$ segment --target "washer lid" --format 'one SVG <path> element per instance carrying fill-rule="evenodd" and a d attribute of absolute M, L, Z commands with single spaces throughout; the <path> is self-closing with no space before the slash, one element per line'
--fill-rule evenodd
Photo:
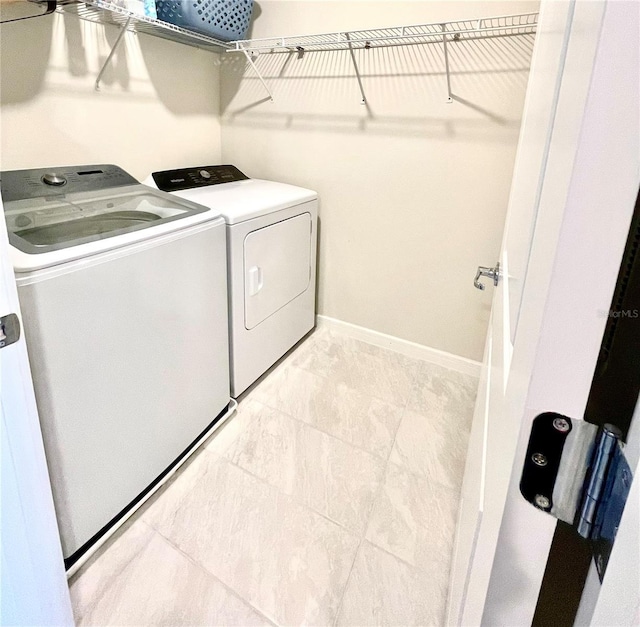
<path fill-rule="evenodd" d="M 16 248 L 28 254 L 41 254 L 137 231 L 185 217 L 206 212 L 208 208 L 185 202 L 181 202 L 157 191 L 138 184 L 96 192 L 87 192 L 9 201 L 5 205 L 5 213 L 10 243 Z"/>
<path fill-rule="evenodd" d="M 224 182 L 220 181 L 216 184 L 193 182 L 191 188 L 172 191 L 171 193 L 211 208 L 214 212 L 223 216 L 227 224 L 234 224 L 251 219 L 317 199 L 317 193 L 311 190 L 287 184 L 257 179 L 245 179 L 231 182 Z M 155 179 L 159 173 L 155 173 L 144 180 L 147 185 L 157 187 Z M 202 168 L 193 168 L 195 172 Z"/>

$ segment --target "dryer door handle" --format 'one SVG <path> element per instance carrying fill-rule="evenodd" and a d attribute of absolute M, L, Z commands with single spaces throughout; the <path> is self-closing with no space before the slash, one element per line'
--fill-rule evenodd
<path fill-rule="evenodd" d="M 250 296 L 254 296 L 259 293 L 263 286 L 263 276 L 262 269 L 258 266 L 254 266 L 249 269 L 248 273 L 249 293 Z"/>

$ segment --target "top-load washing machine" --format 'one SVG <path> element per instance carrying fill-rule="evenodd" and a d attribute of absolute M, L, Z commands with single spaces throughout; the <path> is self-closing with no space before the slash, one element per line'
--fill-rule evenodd
<path fill-rule="evenodd" d="M 231 395 L 236 398 L 315 326 L 315 313 L 317 220 L 318 198 L 314 191 L 282 183 L 249 178 L 231 164 L 154 172 L 146 183 L 206 206 L 223 216 L 226 222 L 227 239 L 230 337 Z"/>
<path fill-rule="evenodd" d="M 123 520 L 236 406 L 230 399 L 228 364 L 228 325 L 225 221 L 210 209 L 142 185 L 113 164 L 93 166 L 2 172 L 1 179 L 3 201 L 30 362 L 64 554 L 68 567 L 114 529 L 114 521 Z"/>

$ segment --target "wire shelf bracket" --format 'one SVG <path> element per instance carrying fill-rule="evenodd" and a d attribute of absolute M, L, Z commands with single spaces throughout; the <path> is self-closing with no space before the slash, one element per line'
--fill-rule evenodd
<path fill-rule="evenodd" d="M 445 65 L 446 78 L 447 92 L 447 97 L 446 102 L 449 104 L 453 103 L 453 99 L 452 95 L 451 86 L 450 70 L 448 52 L 447 35 L 445 34 L 446 30 L 446 24 L 442 24 L 443 38 L 444 55 Z"/>
<path fill-rule="evenodd" d="M 361 104 L 367 107 L 367 102 L 361 77 L 357 63 L 353 47 L 349 42 L 349 50 L 359 88 L 361 96 Z M 350 37 L 349 33 L 345 33 L 346 40 L 350 42 Z"/>
<path fill-rule="evenodd" d="M 126 32 L 143 33 L 206 50 L 217 52 L 225 51 L 230 47 L 230 43 L 156 19 L 131 12 L 109 0 L 58 0 L 56 11 L 73 14 L 83 21 L 117 26 L 120 31 L 111 51 L 100 70 L 94 86 L 99 91 L 101 81 L 107 66 L 111 61 Z"/>
<path fill-rule="evenodd" d="M 123 38 L 129 27 L 132 18 L 130 16 L 121 27 L 118 35 L 116 40 L 113 45 L 109 54 L 105 60 L 99 72 L 95 82 L 95 90 L 100 92 L 100 82 L 104 73 L 112 58 L 116 50 L 119 46 Z"/>
<path fill-rule="evenodd" d="M 249 64 L 267 92 L 271 102 L 274 102 L 273 94 L 256 65 L 254 61 L 250 52 L 246 50 L 243 50 L 245 56 Z"/>

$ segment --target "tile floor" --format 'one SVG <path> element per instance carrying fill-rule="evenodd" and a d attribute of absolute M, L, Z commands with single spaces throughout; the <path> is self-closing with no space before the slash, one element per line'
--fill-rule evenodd
<path fill-rule="evenodd" d="M 443 625 L 455 521 L 477 379 L 323 330 L 316 331 L 241 400 L 238 413 L 206 443 L 165 488 L 118 532 L 70 582 L 76 621 L 88 625 Z"/>

